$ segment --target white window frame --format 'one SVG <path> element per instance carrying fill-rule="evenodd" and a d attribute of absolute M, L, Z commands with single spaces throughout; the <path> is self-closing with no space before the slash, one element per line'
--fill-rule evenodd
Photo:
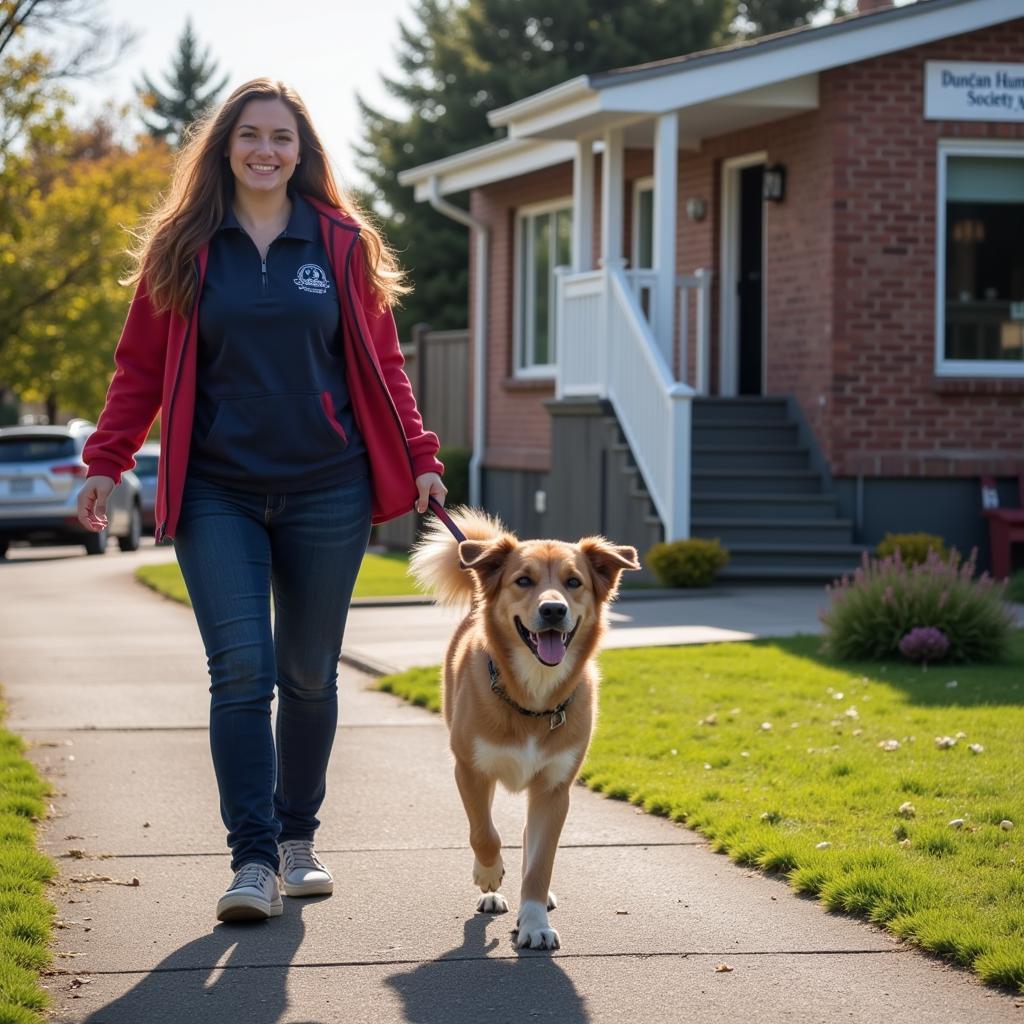
<path fill-rule="evenodd" d="M 998 360 L 953 360 L 945 358 L 945 282 L 947 165 L 949 156 L 982 156 L 1020 159 L 1024 170 L 1024 140 L 940 139 L 937 147 L 936 215 L 935 374 L 940 377 L 1011 378 L 1024 378 L 1024 361 Z"/>
<path fill-rule="evenodd" d="M 533 340 L 524 338 L 524 331 L 528 324 L 532 331 L 533 317 L 532 301 L 524 323 L 523 308 L 523 222 L 537 214 L 555 213 L 567 210 L 574 216 L 572 195 L 517 207 L 514 228 L 513 255 L 514 262 L 513 313 L 514 358 L 513 365 L 513 377 L 519 379 L 545 379 L 554 378 L 557 366 L 557 359 L 555 317 L 557 301 L 556 296 L 556 281 L 553 273 L 549 318 L 549 350 L 554 359 L 552 363 L 523 366 L 523 357 L 528 341 L 531 349 Z M 531 266 L 527 269 L 526 280 L 533 281 L 532 257 Z M 553 241 L 558 236 L 552 234 Z"/>
<path fill-rule="evenodd" d="M 640 222 L 640 193 L 647 191 L 651 192 L 653 202 L 654 182 L 654 176 L 635 179 L 633 183 L 632 212 L 632 235 L 630 261 L 630 269 L 653 269 L 654 257 L 652 241 L 652 268 L 640 268 L 639 262 L 640 254 L 639 244 L 640 240 L 639 226 Z"/>

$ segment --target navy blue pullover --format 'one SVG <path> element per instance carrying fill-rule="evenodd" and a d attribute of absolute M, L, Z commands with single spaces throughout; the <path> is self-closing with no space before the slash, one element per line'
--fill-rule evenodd
<path fill-rule="evenodd" d="M 369 473 L 365 446 L 354 419 L 346 381 L 338 295 L 314 208 L 300 196 L 290 192 L 292 210 L 286 229 L 272 241 L 264 262 L 255 243 L 240 225 L 230 205 L 209 247 L 209 262 L 200 300 L 196 406 L 188 471 L 250 492 L 285 493 L 331 486 Z"/>

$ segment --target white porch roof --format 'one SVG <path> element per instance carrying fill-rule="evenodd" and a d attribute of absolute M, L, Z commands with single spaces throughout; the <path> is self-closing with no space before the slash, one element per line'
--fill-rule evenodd
<path fill-rule="evenodd" d="M 823 71 L 984 28 L 1024 16 L 1021 0 L 919 0 L 911 4 L 848 16 L 823 26 L 805 27 L 730 46 L 633 67 L 578 77 L 492 112 L 487 117 L 493 126 L 507 128 L 508 138 L 399 173 L 401 184 L 415 186 L 417 200 L 428 199 L 430 179 L 436 178 L 440 195 L 450 194 L 572 160 L 576 140 L 599 137 L 610 128 L 622 129 L 626 147 L 653 146 L 655 118 L 673 111 L 678 112 L 680 148 L 697 149 L 702 138 L 784 118 L 818 106 L 818 75 Z"/>

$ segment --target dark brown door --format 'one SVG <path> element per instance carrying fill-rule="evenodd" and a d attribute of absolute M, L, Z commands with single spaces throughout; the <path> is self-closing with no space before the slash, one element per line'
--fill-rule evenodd
<path fill-rule="evenodd" d="M 758 395 L 762 394 L 763 362 L 762 332 L 763 328 L 763 164 L 741 169 L 740 185 L 739 276 L 737 284 L 739 365 L 737 386 L 739 395 Z"/>

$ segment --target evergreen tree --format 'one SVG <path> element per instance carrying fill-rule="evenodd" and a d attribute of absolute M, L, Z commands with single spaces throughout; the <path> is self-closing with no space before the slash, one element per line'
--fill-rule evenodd
<path fill-rule="evenodd" d="M 848 0 L 633 0 L 627 5 L 618 0 L 415 0 L 413 24 L 400 24 L 399 77 L 384 80 L 386 90 L 409 109 L 407 119 L 390 118 L 359 98 L 365 140 L 356 147 L 358 167 L 371 183 L 366 194 L 417 289 L 395 313 L 403 338 L 415 322 L 424 321 L 441 330 L 463 327 L 467 324 L 468 236 L 466 229 L 414 199 L 411 189 L 398 185 L 399 172 L 500 138 L 485 120 L 488 112 L 576 76 L 695 52 L 778 28 L 768 9 L 783 3 L 785 19 L 798 19 Z"/>
<path fill-rule="evenodd" d="M 856 0 L 820 0 L 812 5 L 803 0 L 735 0 L 735 12 L 741 22 L 734 23 L 735 31 L 742 37 L 767 35 L 800 27 L 810 23 L 813 16 L 821 11 L 830 12 L 836 16 L 842 16 L 856 10 Z"/>
<path fill-rule="evenodd" d="M 136 86 L 146 112 L 156 116 L 157 121 L 151 120 L 143 113 L 140 118 L 153 138 L 175 145 L 180 143 L 187 128 L 208 110 L 228 81 L 227 73 L 216 85 L 209 85 L 217 72 L 217 62 L 211 58 L 209 48 L 200 54 L 197 39 L 189 18 L 180 38 L 170 73 L 165 76 L 168 87 L 166 92 L 155 86 L 146 74 L 142 73 L 142 82 Z"/>

